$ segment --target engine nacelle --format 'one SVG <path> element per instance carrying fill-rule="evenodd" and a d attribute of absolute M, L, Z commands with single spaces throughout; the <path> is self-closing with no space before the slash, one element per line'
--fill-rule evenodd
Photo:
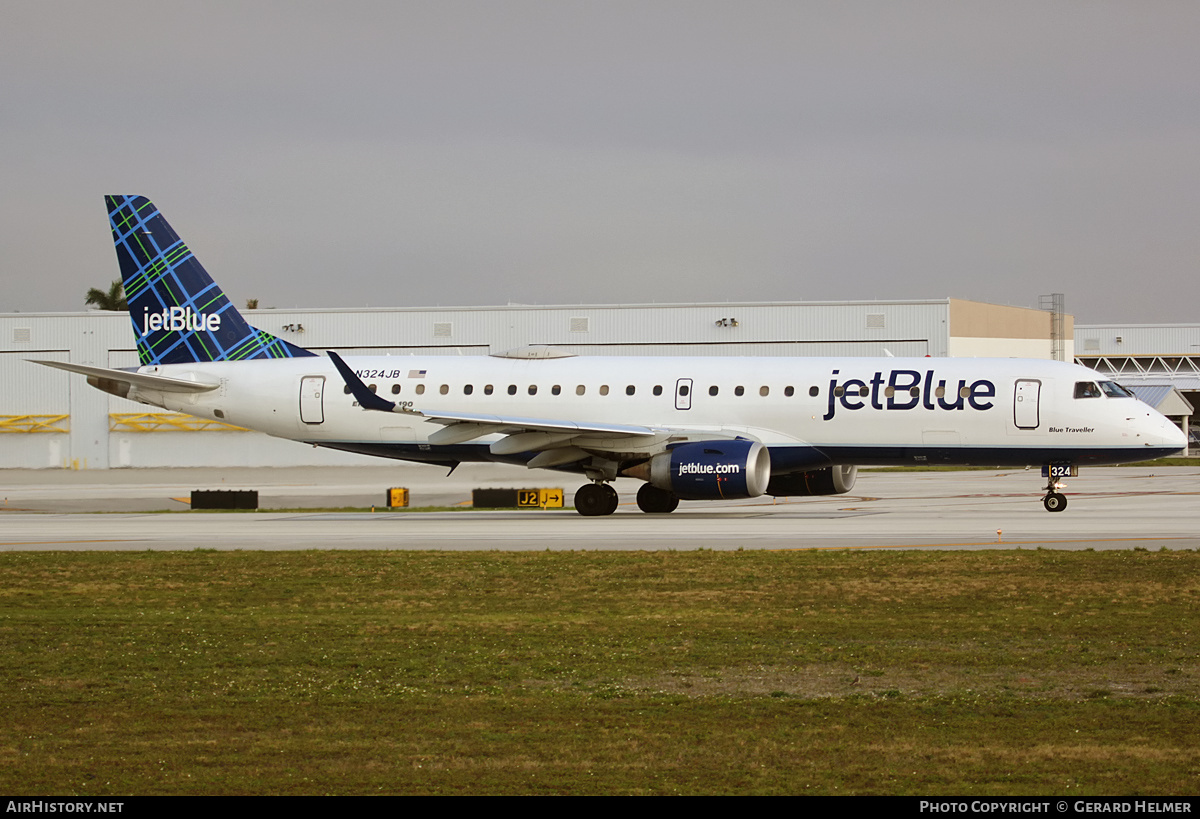
<path fill-rule="evenodd" d="M 684 444 L 653 457 L 650 461 L 628 470 L 624 474 L 642 479 L 683 499 L 700 500 L 747 498 L 762 495 L 770 482 L 770 457 L 767 448 L 758 442 L 743 440 L 716 440 Z"/>
<path fill-rule="evenodd" d="M 767 487 L 766 493 L 773 496 L 809 496 L 843 494 L 851 490 L 854 485 L 857 474 L 857 465 L 837 465 L 820 469 L 774 476 Z"/>

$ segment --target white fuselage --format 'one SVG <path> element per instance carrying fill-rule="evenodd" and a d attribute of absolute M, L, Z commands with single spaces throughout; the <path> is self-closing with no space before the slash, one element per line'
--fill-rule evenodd
<path fill-rule="evenodd" d="M 1133 397 L 1104 394 L 1077 398 L 1077 383 L 1107 380 L 1092 370 L 1061 362 L 1014 359 L 721 358 L 581 357 L 518 359 L 499 357 L 349 357 L 345 361 L 377 395 L 398 404 L 396 413 L 363 411 L 351 395 L 328 357 L 197 363 L 142 368 L 156 374 L 221 382 L 219 389 L 188 395 L 134 389 L 129 398 L 203 417 L 218 419 L 280 437 L 375 455 L 436 462 L 471 460 L 529 461 L 530 454 L 492 452 L 504 430 L 443 446 L 429 440 L 447 425 L 425 419 L 421 412 L 459 412 L 512 417 L 661 428 L 662 435 L 638 438 L 590 433 L 554 443 L 580 445 L 590 452 L 610 452 L 617 462 L 648 457 L 688 432 L 747 437 L 768 446 L 774 472 L 825 464 L 968 463 L 1007 465 L 1118 463 L 1165 455 L 1184 448 L 1183 434 L 1169 420 Z"/>

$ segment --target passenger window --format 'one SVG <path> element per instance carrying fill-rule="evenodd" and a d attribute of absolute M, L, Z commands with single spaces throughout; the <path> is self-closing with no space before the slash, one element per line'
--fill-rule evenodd
<path fill-rule="evenodd" d="M 599 389 L 599 394 L 603 396 L 607 395 L 609 393 L 609 389 L 608 385 L 601 385 Z"/>
<path fill-rule="evenodd" d="M 656 385 L 653 389 L 653 395 L 658 396 L 662 394 L 663 389 L 661 385 Z"/>
<path fill-rule="evenodd" d="M 401 385 L 398 383 L 392 385 L 391 390 L 392 394 L 396 395 L 400 394 L 401 390 Z"/>
<path fill-rule="evenodd" d="M 469 384 L 465 384 L 463 389 L 464 395 L 471 395 L 473 392 L 473 385 Z"/>
<path fill-rule="evenodd" d="M 840 385 L 835 387 L 833 392 L 834 396 L 841 398 L 845 393 L 845 388 Z"/>
<path fill-rule="evenodd" d="M 561 394 L 561 386 L 556 384 L 552 386 L 552 394 L 557 396 Z"/>
<path fill-rule="evenodd" d="M 536 385 L 530 385 L 528 388 L 528 394 L 532 396 L 537 394 L 538 389 Z"/>
<path fill-rule="evenodd" d="M 786 386 L 784 390 L 784 395 L 787 397 L 792 397 L 795 391 L 793 386 Z"/>
<path fill-rule="evenodd" d="M 487 384 L 484 388 L 484 395 L 492 395 L 494 391 L 493 385 Z"/>
<path fill-rule="evenodd" d="M 819 387 L 815 386 L 811 386 L 809 392 L 809 396 L 815 397 L 819 395 Z"/>
<path fill-rule="evenodd" d="M 349 385 L 345 385 L 343 389 L 344 390 L 344 394 L 348 395 L 351 394 L 351 389 Z"/>
<path fill-rule="evenodd" d="M 442 384 L 439 389 L 440 394 L 444 395 L 448 394 L 449 388 L 447 384 Z"/>
<path fill-rule="evenodd" d="M 761 386 L 759 392 L 760 396 L 765 397 L 769 395 L 769 386 Z"/>
<path fill-rule="evenodd" d="M 740 385 L 735 387 L 734 392 L 735 396 L 743 396 L 745 391 L 743 386 Z"/>
<path fill-rule="evenodd" d="M 710 386 L 709 391 L 710 396 L 714 396 L 718 395 L 719 391 L 718 387 L 714 385 L 715 386 Z"/>
<path fill-rule="evenodd" d="M 626 395 L 631 396 L 635 394 L 636 389 L 634 385 L 628 385 L 626 388 Z"/>
<path fill-rule="evenodd" d="M 371 384 L 367 386 L 369 390 L 373 394 L 377 392 L 377 385 L 375 384 Z"/>
<path fill-rule="evenodd" d="M 580 396 L 584 395 L 586 391 L 585 385 L 578 385 L 576 388 L 576 394 Z"/>
<path fill-rule="evenodd" d="M 517 391 L 516 385 L 509 385 L 507 390 L 509 395 L 515 395 Z"/>
<path fill-rule="evenodd" d="M 425 384 L 416 384 L 415 390 L 418 395 L 423 395 L 425 391 Z"/>

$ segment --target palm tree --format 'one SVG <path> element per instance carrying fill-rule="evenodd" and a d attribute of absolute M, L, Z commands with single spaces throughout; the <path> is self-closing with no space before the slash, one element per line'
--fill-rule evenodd
<path fill-rule="evenodd" d="M 123 291 L 123 284 L 121 280 L 115 280 L 111 284 L 107 292 L 96 288 L 89 288 L 84 304 L 96 306 L 99 310 L 112 311 L 128 311 L 128 306 Z"/>

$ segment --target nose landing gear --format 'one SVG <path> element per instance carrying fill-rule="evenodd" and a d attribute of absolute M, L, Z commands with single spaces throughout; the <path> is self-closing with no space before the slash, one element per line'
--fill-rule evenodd
<path fill-rule="evenodd" d="M 1050 464 L 1043 467 L 1043 474 L 1047 477 L 1048 481 L 1045 488 L 1047 493 L 1043 499 L 1044 508 L 1049 512 L 1061 512 L 1067 507 L 1067 497 L 1058 491 L 1063 485 L 1059 479 L 1063 477 L 1077 475 L 1078 467 L 1070 465 L 1056 464 Z"/>

